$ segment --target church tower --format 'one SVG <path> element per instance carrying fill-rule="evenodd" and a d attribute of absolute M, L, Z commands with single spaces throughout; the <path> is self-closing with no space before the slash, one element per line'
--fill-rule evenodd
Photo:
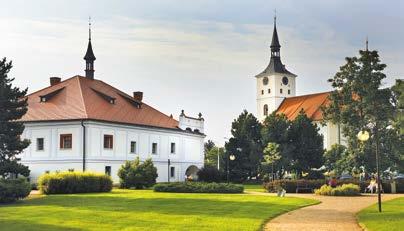
<path fill-rule="evenodd" d="M 90 79 L 94 79 L 94 62 L 96 59 L 96 58 L 93 52 L 91 41 L 91 22 L 89 22 L 89 38 L 88 45 L 86 53 L 84 57 L 84 59 L 86 62 L 85 76 Z"/>
<path fill-rule="evenodd" d="M 271 55 L 269 64 L 264 71 L 259 74 L 255 76 L 257 84 L 257 117 L 261 122 L 265 119 L 267 115 L 271 114 L 273 111 L 277 110 L 282 101 L 287 97 L 295 96 L 296 92 L 295 79 L 297 76 L 287 70 L 281 61 L 280 52 L 281 47 L 279 41 L 276 25 L 276 15 L 274 18 L 274 27 L 271 45 L 270 46 L 271 51 Z"/>

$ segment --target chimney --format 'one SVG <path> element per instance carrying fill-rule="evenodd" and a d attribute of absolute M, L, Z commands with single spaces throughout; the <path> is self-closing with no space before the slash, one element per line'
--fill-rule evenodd
<path fill-rule="evenodd" d="M 61 78 L 59 77 L 50 77 L 50 85 L 53 86 L 61 82 Z"/>
<path fill-rule="evenodd" d="M 133 98 L 137 101 L 142 102 L 143 96 L 143 92 L 137 91 L 135 92 L 133 92 Z"/>

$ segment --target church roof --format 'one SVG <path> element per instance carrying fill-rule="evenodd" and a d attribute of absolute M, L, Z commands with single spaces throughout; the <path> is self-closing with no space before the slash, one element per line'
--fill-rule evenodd
<path fill-rule="evenodd" d="M 178 121 L 168 116 L 148 105 L 135 99 L 131 96 L 117 89 L 102 81 L 90 79 L 82 76 L 75 76 L 61 82 L 28 95 L 28 112 L 22 117 L 21 121 L 26 122 L 30 122 L 76 120 L 92 120 L 156 127 L 161 128 L 178 129 Z"/>
<path fill-rule="evenodd" d="M 263 72 L 259 73 L 261 74 L 256 75 L 256 77 L 267 76 L 268 76 L 275 73 L 287 74 L 289 75 L 296 76 L 298 76 L 288 71 L 282 63 L 280 57 L 271 57 L 270 62 Z"/>
<path fill-rule="evenodd" d="M 285 74 L 291 75 L 296 77 L 297 75 L 294 74 L 288 71 L 282 63 L 280 55 L 280 50 L 281 46 L 279 42 L 279 39 L 276 26 L 276 17 L 274 23 L 274 28 L 270 47 L 271 49 L 271 56 L 270 61 L 268 65 L 265 69 L 264 71 L 257 75 L 255 76 L 258 77 L 262 77 L 271 75 L 276 73 Z"/>
<path fill-rule="evenodd" d="M 289 120 L 294 120 L 298 115 L 301 110 L 304 110 L 307 116 L 313 120 L 316 121 L 322 120 L 323 118 L 321 107 L 327 105 L 329 102 L 328 97 L 331 92 L 324 92 L 322 93 L 311 94 L 305 95 L 285 98 L 278 108 L 277 110 L 277 114 L 285 114 Z"/>

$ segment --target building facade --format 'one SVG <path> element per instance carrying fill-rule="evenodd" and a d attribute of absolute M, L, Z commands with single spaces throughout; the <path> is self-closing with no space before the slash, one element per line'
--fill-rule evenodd
<path fill-rule="evenodd" d="M 92 171 L 110 174 L 115 183 L 119 180 L 117 174 L 119 168 L 127 160 L 133 160 L 138 156 L 142 162 L 147 158 L 151 158 L 158 171 L 157 181 L 161 182 L 174 181 L 182 181 L 187 177 L 196 177 L 196 172 L 203 166 L 204 160 L 203 148 L 204 144 L 204 120 L 201 114 L 196 118 L 188 116 L 182 111 L 177 122 L 172 116 L 166 115 L 145 103 L 142 92 L 136 91 L 131 96 L 102 81 L 94 78 L 94 64 L 95 58 L 92 47 L 90 34 L 87 51 L 85 57 L 86 65 L 85 76 L 75 76 L 63 81 L 57 77 L 51 77 L 49 86 L 27 96 L 28 104 L 28 111 L 21 120 L 26 125 L 22 137 L 31 140 L 30 146 L 20 155 L 21 163 L 28 166 L 31 171 L 30 179 L 34 183 L 40 175 L 46 172 L 63 171 Z"/>

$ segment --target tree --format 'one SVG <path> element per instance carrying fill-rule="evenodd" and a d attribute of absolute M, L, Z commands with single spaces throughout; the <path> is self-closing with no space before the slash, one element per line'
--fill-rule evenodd
<path fill-rule="evenodd" d="M 335 144 L 331 146 L 331 149 L 327 150 L 324 154 L 324 165 L 327 171 L 339 175 L 343 173 L 346 169 L 351 169 L 355 166 L 352 166 L 351 156 L 347 151 L 345 146 L 339 144 Z"/>
<path fill-rule="evenodd" d="M 8 74 L 12 67 L 12 62 L 7 62 L 6 58 L 3 58 L 0 62 L 0 175 L 4 178 L 13 175 L 18 175 L 29 176 L 30 171 L 29 171 L 28 167 L 18 163 L 20 159 L 16 156 L 29 146 L 30 142 L 27 139 L 21 140 L 21 135 L 24 131 L 24 127 L 23 123 L 18 121 L 27 111 L 27 100 L 25 97 L 28 89 L 21 90 L 17 87 L 13 87 L 12 83 L 14 79 L 9 77 Z"/>
<path fill-rule="evenodd" d="M 197 173 L 198 177 L 198 181 L 207 182 L 221 182 L 223 179 L 223 175 L 216 167 L 212 166 L 204 166 L 204 167 L 200 169 Z"/>
<path fill-rule="evenodd" d="M 226 163 L 225 162 L 225 152 L 223 147 L 219 147 L 215 146 L 213 148 L 209 149 L 210 150 L 205 153 L 205 166 L 209 166 L 217 168 L 218 155 L 219 155 L 219 159 L 220 169 L 223 169 Z"/>
<path fill-rule="evenodd" d="M 383 71 L 387 65 L 380 63 L 380 59 L 377 51 L 360 50 L 359 57 L 346 57 L 346 64 L 340 67 L 340 71 L 329 81 L 334 89 L 329 95 L 330 104 L 324 108 L 324 117 L 328 120 L 341 125 L 343 134 L 347 139 L 347 151 L 351 154 L 352 168 L 358 168 L 362 166 L 368 171 L 375 171 L 375 150 L 378 149 L 381 162 L 381 169 L 396 166 L 397 161 L 400 157 L 395 146 L 399 143 L 398 130 L 393 124 L 396 107 L 392 102 L 393 96 L 391 89 L 387 88 L 381 89 L 382 80 L 387 78 Z M 364 143 L 359 142 L 357 138 L 358 131 L 368 130 L 372 135 L 369 140 Z"/>
<path fill-rule="evenodd" d="M 396 108 L 397 108 L 395 116 L 395 118 L 393 126 L 399 133 L 397 141 L 398 141 L 394 147 L 397 150 L 394 150 L 395 153 L 399 153 L 398 170 L 400 171 L 404 171 L 404 141 L 403 143 L 404 135 L 404 80 L 402 79 L 398 79 L 392 89 L 394 97 L 393 101 Z"/>
<path fill-rule="evenodd" d="M 232 137 L 225 145 L 226 152 L 225 157 L 230 169 L 230 179 L 238 181 L 243 181 L 249 178 L 257 176 L 261 160 L 262 160 L 262 146 L 260 130 L 261 132 L 261 125 L 254 115 L 244 110 L 239 116 L 238 118 L 233 121 L 231 131 Z M 235 160 L 231 161 L 229 159 L 230 154 L 235 156 Z"/>
<path fill-rule="evenodd" d="M 275 143 L 279 145 L 278 150 L 280 154 L 281 158 L 277 162 L 277 164 L 275 172 L 279 172 L 282 177 L 284 172 L 284 168 L 288 163 L 291 150 L 288 134 L 288 130 L 291 124 L 291 123 L 283 113 L 279 115 L 274 112 L 266 117 L 264 121 L 261 133 L 264 147 L 271 143 Z"/>
<path fill-rule="evenodd" d="M 316 124 L 314 124 L 312 120 L 306 116 L 305 112 L 302 110 L 292 123 L 288 131 L 288 137 L 291 147 L 290 153 L 288 157 L 289 162 L 287 169 L 295 171 L 298 176 L 301 176 L 303 172 L 309 172 L 315 168 L 320 168 L 323 164 L 323 159 L 322 159 L 324 151 L 323 146 L 323 136 L 318 133 L 319 129 Z"/>
<path fill-rule="evenodd" d="M 279 149 L 279 144 L 275 143 L 268 143 L 263 152 L 264 156 L 264 159 L 266 163 L 271 165 L 272 172 L 271 173 L 271 179 L 274 179 L 274 164 L 281 159 L 281 157 Z"/>
<path fill-rule="evenodd" d="M 133 188 L 140 189 L 150 187 L 154 185 L 158 176 L 157 172 L 157 168 L 153 164 L 151 158 L 146 159 L 142 164 L 138 156 L 134 161 L 126 161 L 121 167 L 118 171 L 118 175 L 120 179 L 120 188 L 130 188 L 135 187 Z"/>
<path fill-rule="evenodd" d="M 211 150 L 215 147 L 215 143 L 211 140 L 208 140 L 208 141 L 204 143 L 204 152 L 205 154 Z"/>

